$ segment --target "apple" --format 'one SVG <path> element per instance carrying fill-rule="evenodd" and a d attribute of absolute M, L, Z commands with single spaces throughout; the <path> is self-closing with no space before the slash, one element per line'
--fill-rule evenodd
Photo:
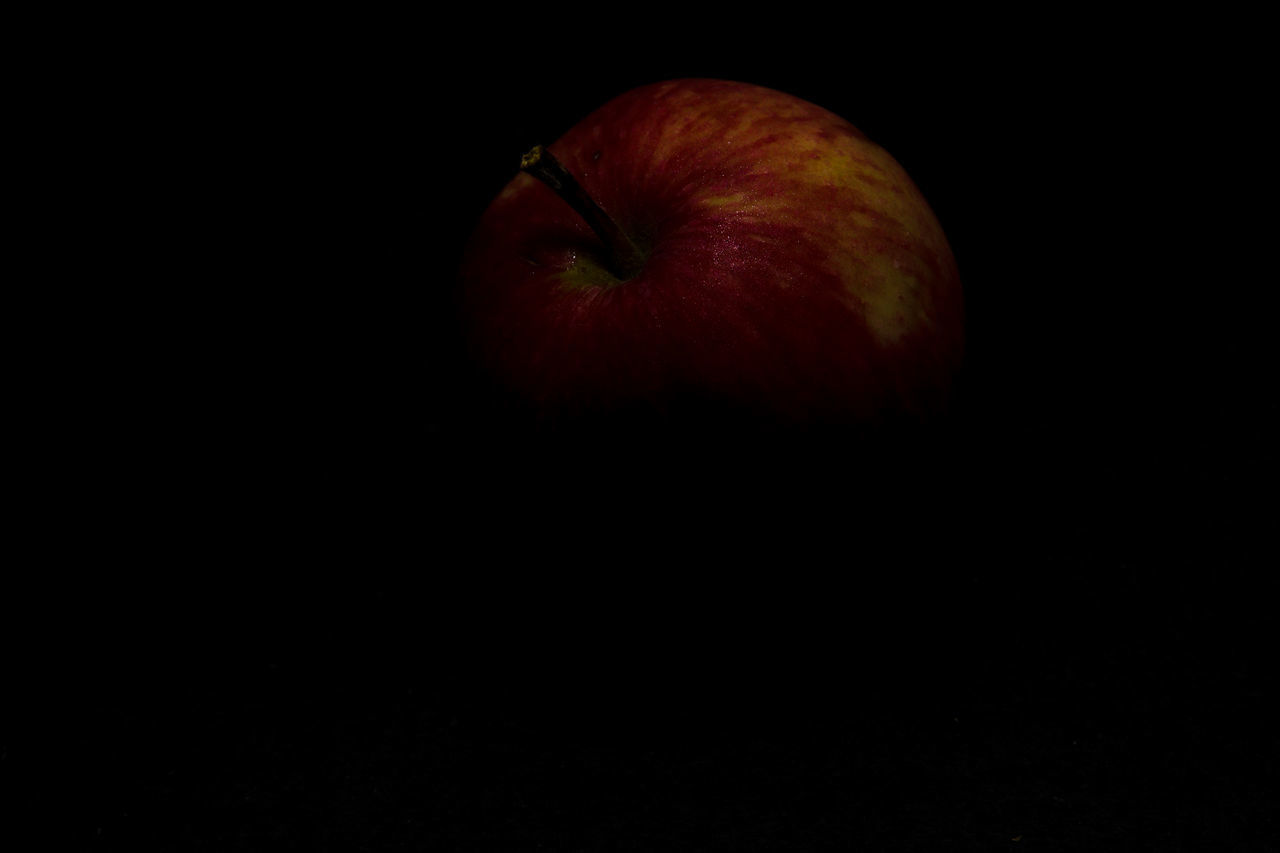
<path fill-rule="evenodd" d="M 797 97 L 752 84 L 712 79 L 677 79 L 641 86 L 606 103 L 546 148 L 537 147 L 523 158 L 520 171 L 483 212 L 460 264 L 460 296 L 474 358 L 508 406 L 502 417 L 528 416 L 530 423 L 578 428 L 585 423 L 839 428 L 928 421 L 945 412 L 955 393 L 964 347 L 962 290 L 957 265 L 940 224 L 920 191 L 894 158 L 843 118 Z"/>

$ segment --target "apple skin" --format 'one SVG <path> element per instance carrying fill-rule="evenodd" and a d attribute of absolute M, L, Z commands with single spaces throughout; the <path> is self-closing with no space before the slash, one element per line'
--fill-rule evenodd
<path fill-rule="evenodd" d="M 846 120 L 794 96 L 742 82 L 684 78 L 647 85 L 621 95 L 593 112 L 548 148 L 648 257 L 637 276 L 622 282 L 608 272 L 603 244 L 575 211 L 550 188 L 528 174 L 518 174 L 482 214 L 460 265 L 460 294 L 474 357 L 507 400 L 538 423 L 565 425 L 596 417 L 663 423 L 712 418 L 717 423 L 793 426 L 849 426 L 928 420 L 948 410 L 964 349 L 962 290 L 958 270 L 943 230 L 923 196 L 899 164 Z"/>

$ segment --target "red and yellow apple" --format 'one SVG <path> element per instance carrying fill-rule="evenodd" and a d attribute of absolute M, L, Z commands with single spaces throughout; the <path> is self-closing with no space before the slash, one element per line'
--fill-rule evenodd
<path fill-rule="evenodd" d="M 683 79 L 642 86 L 609 101 L 548 147 L 527 154 L 520 172 L 483 213 L 461 263 L 461 292 L 477 359 L 504 390 L 544 422 L 620 413 L 675 419 L 712 411 L 760 424 L 867 424 L 898 416 L 927 417 L 946 409 L 964 350 L 961 282 L 949 243 L 925 198 L 894 158 L 844 119 L 810 102 L 756 85 L 711 79 Z"/>

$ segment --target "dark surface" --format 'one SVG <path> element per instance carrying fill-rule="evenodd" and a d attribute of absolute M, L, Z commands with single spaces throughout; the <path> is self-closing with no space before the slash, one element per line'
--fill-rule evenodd
<path fill-rule="evenodd" d="M 19 813 L 51 793 L 71 849 L 188 850 L 1253 850 L 1278 842 L 1274 666 L 1265 652 L 1274 567 L 1276 402 L 1261 288 L 1243 260 L 1258 231 L 1229 194 L 1249 172 L 1249 123 L 1227 97 L 1249 67 L 1161 49 L 1148 29 L 1045 22 L 997 39 L 989 22 L 865 22 L 855 36 L 806 25 L 638 26 L 599 42 L 595 17 L 567 12 L 554 28 L 513 21 L 246 22 L 212 45 L 177 39 L 112 84 L 82 81 L 79 96 L 98 109 L 97 138 L 120 140 L 127 178 L 90 165 L 127 237 L 93 246 L 117 286 L 74 303 L 90 352 L 71 358 L 46 435 L 56 448 L 32 506 L 57 510 L 39 533 L 41 562 L 12 586 L 11 651 L 35 677 L 0 753 Z M 804 96 L 846 117 L 899 158 L 935 207 L 965 278 L 971 346 L 964 407 L 927 448 L 806 445 L 591 447 L 491 446 L 476 438 L 474 384 L 451 313 L 453 267 L 472 222 L 514 173 L 520 155 L 632 85 L 683 75 L 745 79 Z M 549 33 L 567 34 L 575 49 L 547 60 Z"/>

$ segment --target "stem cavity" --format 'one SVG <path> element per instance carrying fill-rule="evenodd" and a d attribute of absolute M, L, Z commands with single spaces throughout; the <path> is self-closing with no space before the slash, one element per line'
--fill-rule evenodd
<path fill-rule="evenodd" d="M 585 190 L 568 170 L 543 146 L 538 145 L 521 157 L 520 169 L 538 179 L 552 189 L 578 213 L 603 242 L 607 253 L 606 261 L 612 273 L 622 281 L 634 278 L 643 266 L 645 257 L 643 252 Z"/>

